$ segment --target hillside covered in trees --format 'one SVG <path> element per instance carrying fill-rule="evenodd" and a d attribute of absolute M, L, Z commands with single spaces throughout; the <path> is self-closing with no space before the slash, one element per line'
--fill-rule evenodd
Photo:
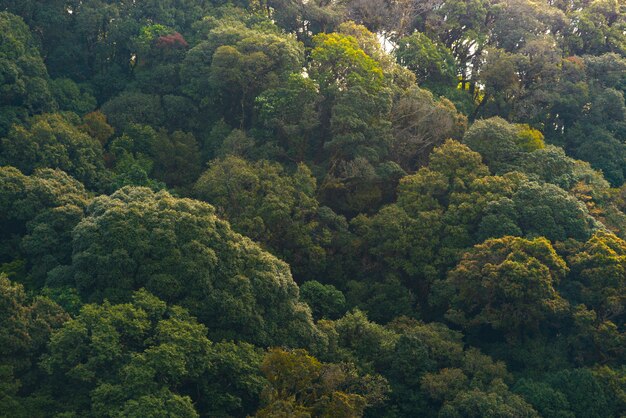
<path fill-rule="evenodd" d="M 15 418 L 367 417 L 610 418 L 626 414 L 626 0 L 119 0 L 0 0 L 0 417 Z"/>

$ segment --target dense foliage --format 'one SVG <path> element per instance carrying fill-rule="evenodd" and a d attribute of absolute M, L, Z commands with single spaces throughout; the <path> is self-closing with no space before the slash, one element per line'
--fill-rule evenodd
<path fill-rule="evenodd" d="M 514 417 L 605 418 L 626 416 L 626 5 L 623 0 L 546 1 L 536 0 L 266 0 L 0 0 L 0 417 L 340 417 Z"/>

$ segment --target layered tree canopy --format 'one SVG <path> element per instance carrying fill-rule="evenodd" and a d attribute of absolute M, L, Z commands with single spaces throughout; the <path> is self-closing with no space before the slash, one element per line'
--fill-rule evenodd
<path fill-rule="evenodd" d="M 69 417 L 289 417 L 306 418 L 503 417 L 616 418 L 626 416 L 626 9 L 623 0 L 548 1 L 530 0 L 266 0 L 0 0 L 0 418 Z"/>

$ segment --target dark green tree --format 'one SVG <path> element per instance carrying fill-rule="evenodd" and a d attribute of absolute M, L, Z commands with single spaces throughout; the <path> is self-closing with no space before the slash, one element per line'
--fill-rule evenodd
<path fill-rule="evenodd" d="M 317 274 L 323 274 L 328 265 L 333 254 L 335 241 L 348 229 L 344 218 L 333 213 L 330 209 L 321 206 L 316 199 L 316 181 L 306 165 L 300 164 L 293 174 L 288 173 L 279 164 L 266 161 L 252 163 L 234 156 L 228 156 L 222 159 L 213 160 L 194 186 L 194 195 L 216 206 L 219 214 L 227 219 L 237 231 L 263 244 L 275 254 L 285 259 L 293 268 L 297 278 L 313 279 Z"/>
<path fill-rule="evenodd" d="M 567 309 L 567 303 L 555 289 L 568 271 L 565 262 L 559 257 L 546 239 L 538 238 L 531 241 L 521 238 L 505 237 L 500 239 L 493 239 L 476 246 L 464 255 L 458 266 L 450 272 L 447 279 L 442 285 L 450 293 L 448 318 L 468 330 L 478 330 L 482 327 L 489 327 L 514 338 L 522 337 L 528 333 L 538 332 L 540 328 L 551 323 L 555 326 L 555 319 Z"/>
<path fill-rule="evenodd" d="M 4 165 L 11 165 L 18 168 L 26 174 L 30 174 L 39 168 L 60 169 L 84 183 L 88 188 L 98 190 L 106 189 L 106 185 L 108 174 L 105 170 L 102 147 L 99 141 L 79 129 L 80 119 L 73 114 L 45 114 L 31 118 L 26 126 L 13 126 L 7 137 L 0 139 L 0 163 Z"/>
<path fill-rule="evenodd" d="M 169 306 L 143 289 L 134 293 L 130 303 L 113 305 L 107 302 L 101 305 L 85 305 L 77 317 L 68 321 L 50 339 L 50 350 L 41 363 L 54 380 L 53 392 L 56 399 L 64 401 L 59 406 L 59 412 L 81 415 L 88 414 L 99 416 L 157 416 L 196 417 L 201 414 L 214 413 L 219 415 L 248 410 L 256 403 L 243 404 L 240 396 L 258 395 L 263 385 L 258 369 L 249 368 L 229 369 L 227 365 L 234 366 L 248 360 L 259 366 L 261 356 L 248 346 L 229 343 L 213 344 L 207 337 L 207 328 L 180 307 Z M 229 389 L 207 383 L 226 378 L 234 385 Z M 215 400 L 214 405 L 205 401 L 207 395 Z"/>
<path fill-rule="evenodd" d="M 301 299 L 311 307 L 314 318 L 319 319 L 325 318 L 328 319 L 336 319 L 345 313 L 346 307 L 346 301 L 343 293 L 331 285 L 326 285 L 314 280 L 304 282 L 301 287 Z"/>
<path fill-rule="evenodd" d="M 12 124 L 22 122 L 30 115 L 53 111 L 57 106 L 50 88 L 48 74 L 40 53 L 28 27 L 21 18 L 3 10 L 0 14 L 0 30 L 3 34 L 0 43 L 0 136 L 6 135 Z"/>
<path fill-rule="evenodd" d="M 18 279 L 30 288 L 41 289 L 48 279 L 48 273 L 53 274 L 55 270 L 71 262 L 72 246 L 72 230 L 84 215 L 84 211 L 89 201 L 89 197 L 83 185 L 60 170 L 38 169 L 30 176 L 26 176 L 14 167 L 0 167 L 0 229 L 2 233 L 0 240 L 0 265 L 17 261 L 23 263 L 24 275 Z"/>
<path fill-rule="evenodd" d="M 166 192 L 153 193 L 150 189 L 126 187 L 109 196 L 95 198 L 88 208 L 87 215 L 76 227 L 73 233 L 73 260 L 67 281 L 75 283 L 81 294 L 89 301 L 108 299 L 115 302 L 129 300 L 132 291 L 143 287 L 164 300 L 184 306 L 202 322 L 210 326 L 212 337 L 242 339 L 261 344 L 280 343 L 294 345 L 315 342 L 316 334 L 308 307 L 299 301 L 297 287 L 286 264 L 260 249 L 258 245 L 232 231 L 228 223 L 217 218 L 214 208 L 208 204 L 188 199 L 175 198 Z"/>

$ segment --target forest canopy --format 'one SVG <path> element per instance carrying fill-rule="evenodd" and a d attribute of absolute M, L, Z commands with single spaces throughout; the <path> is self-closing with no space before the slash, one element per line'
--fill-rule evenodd
<path fill-rule="evenodd" d="M 626 9 L 625 0 L 262 0 L 0 0 L 0 418 L 230 417 L 295 418 L 510 417 L 609 418 L 626 416 Z"/>

